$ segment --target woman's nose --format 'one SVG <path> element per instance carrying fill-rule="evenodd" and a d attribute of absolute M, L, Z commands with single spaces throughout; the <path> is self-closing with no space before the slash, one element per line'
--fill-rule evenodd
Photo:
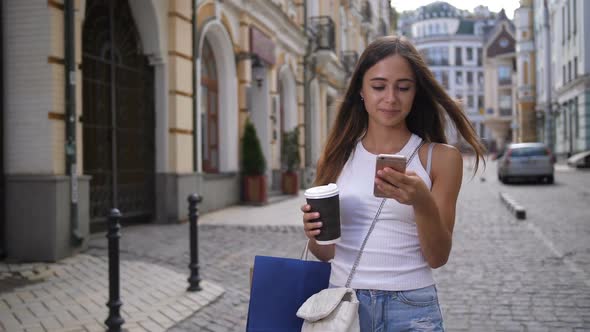
<path fill-rule="evenodd" d="M 397 100 L 397 92 L 395 88 L 390 88 L 392 89 L 387 89 L 385 101 L 391 103 L 395 103 Z"/>

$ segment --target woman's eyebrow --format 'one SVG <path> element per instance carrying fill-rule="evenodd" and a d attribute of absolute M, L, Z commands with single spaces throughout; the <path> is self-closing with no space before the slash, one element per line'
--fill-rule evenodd
<path fill-rule="evenodd" d="M 399 79 L 395 81 L 399 83 L 402 82 L 408 82 L 412 83 L 415 81 L 409 78 L 401 78 L 403 79 Z M 370 81 L 387 81 L 387 79 L 382 77 L 373 77 L 375 78 L 371 78 Z"/>

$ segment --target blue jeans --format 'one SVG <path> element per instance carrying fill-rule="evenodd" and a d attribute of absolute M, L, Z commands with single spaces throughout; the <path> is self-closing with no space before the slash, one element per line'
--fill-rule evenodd
<path fill-rule="evenodd" d="M 444 331 L 442 316 L 438 301 L 437 292 L 435 286 L 430 286 L 420 289 L 404 291 L 357 290 L 356 293 L 360 303 L 359 308 L 359 312 L 360 328 L 361 332 L 387 332 L 410 331 Z"/>

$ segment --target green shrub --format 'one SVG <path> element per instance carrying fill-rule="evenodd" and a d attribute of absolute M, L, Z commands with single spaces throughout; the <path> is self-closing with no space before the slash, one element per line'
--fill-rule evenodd
<path fill-rule="evenodd" d="M 242 171 L 244 175 L 264 175 L 266 168 L 266 163 L 259 139 L 254 126 L 249 119 L 246 122 L 244 134 L 242 138 Z"/>
<path fill-rule="evenodd" d="M 299 138 L 298 140 L 299 134 L 298 128 L 292 129 L 294 130 L 283 133 L 282 142 L 281 156 L 282 164 L 286 171 L 293 172 L 299 167 L 300 163 Z"/>

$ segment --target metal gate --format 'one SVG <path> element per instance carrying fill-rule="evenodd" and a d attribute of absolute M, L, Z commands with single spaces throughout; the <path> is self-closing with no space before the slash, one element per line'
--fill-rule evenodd
<path fill-rule="evenodd" d="M 82 61 L 83 81 L 83 136 L 84 174 L 92 176 L 90 183 L 90 205 L 91 231 L 103 228 L 108 210 L 116 206 L 124 216 L 124 221 L 135 221 L 146 222 L 151 221 L 154 215 L 155 157 L 154 126 L 154 79 L 153 68 L 149 65 L 147 57 L 143 55 L 140 39 L 127 0 L 88 0 L 86 10 L 86 16 L 83 28 L 83 57 Z"/>

